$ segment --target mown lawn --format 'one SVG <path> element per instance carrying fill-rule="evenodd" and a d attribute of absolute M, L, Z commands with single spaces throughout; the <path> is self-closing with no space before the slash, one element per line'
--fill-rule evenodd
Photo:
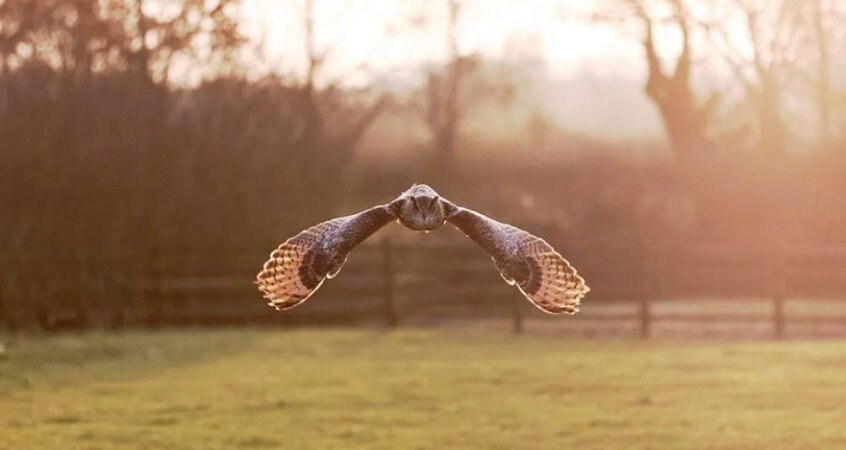
<path fill-rule="evenodd" d="M 514 336 L 493 331 L 413 330 L 386 332 L 375 330 L 234 330 L 230 331 L 178 331 L 19 337 L 0 354 L 0 448 L 5 449 L 348 449 L 543 449 L 805 449 L 846 448 L 846 342 L 719 342 L 578 340 L 546 336 Z"/>

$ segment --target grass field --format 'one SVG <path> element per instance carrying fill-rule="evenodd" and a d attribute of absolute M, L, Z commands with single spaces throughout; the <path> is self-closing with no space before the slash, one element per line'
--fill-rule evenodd
<path fill-rule="evenodd" d="M 514 336 L 493 331 L 410 330 L 388 333 L 375 330 L 259 330 L 203 331 L 179 331 L 19 337 L 0 354 L 0 449 L 101 449 L 424 449 L 447 448 L 477 449 L 805 449 L 846 448 L 846 345 L 842 342 L 727 342 L 578 340 L 546 336 Z"/>

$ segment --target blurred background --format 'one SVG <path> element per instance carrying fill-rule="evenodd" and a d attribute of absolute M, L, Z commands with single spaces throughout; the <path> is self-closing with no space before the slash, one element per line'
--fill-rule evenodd
<path fill-rule="evenodd" d="M 846 3 L 836 0 L 357 1 L 351 0 L 0 0 L 0 322 L 8 329 L 228 324 L 413 323 L 491 322 L 505 327 L 546 326 L 582 333 L 669 334 L 691 331 L 785 336 L 788 332 L 817 334 L 846 333 L 846 49 Z M 579 318 L 549 321 L 500 280 L 488 257 L 452 229 L 424 236 L 390 225 L 353 253 L 343 272 L 300 308 L 283 314 L 268 309 L 251 283 L 270 251 L 281 241 L 314 223 L 391 200 L 414 182 L 430 184 L 445 197 L 546 238 L 583 273 L 592 289 Z"/>

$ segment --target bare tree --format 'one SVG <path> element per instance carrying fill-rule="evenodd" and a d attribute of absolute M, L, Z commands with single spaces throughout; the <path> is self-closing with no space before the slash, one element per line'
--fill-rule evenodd
<path fill-rule="evenodd" d="M 834 149 L 835 123 L 837 112 L 836 98 L 837 84 L 831 75 L 837 72 L 836 64 L 838 57 L 838 50 L 843 51 L 837 44 L 846 38 L 846 26 L 846 5 L 836 0 L 783 0 L 786 4 L 788 15 L 785 21 L 797 34 L 794 45 L 798 49 L 789 55 L 791 59 L 785 63 L 785 70 L 790 76 L 799 80 L 807 91 L 800 92 L 813 106 L 817 114 L 817 135 L 821 148 L 829 151 Z"/>
<path fill-rule="evenodd" d="M 799 49 L 798 30 L 791 18 L 794 4 L 789 0 L 761 2 L 752 0 L 735 0 L 734 3 L 745 29 L 752 54 L 748 57 L 737 51 L 724 54 L 729 65 L 733 68 L 735 76 L 743 82 L 747 96 L 753 109 L 759 137 L 759 147 L 762 152 L 772 155 L 784 154 L 790 134 L 784 110 L 782 81 L 789 67 L 796 59 L 796 53 Z M 722 31 L 727 47 L 739 45 L 727 37 L 727 33 Z"/>
<path fill-rule="evenodd" d="M 355 148 L 366 131 L 390 103 L 388 95 L 378 95 L 375 101 L 348 105 L 346 111 L 342 100 L 349 97 L 337 83 L 331 83 L 323 89 L 316 88 L 316 80 L 321 71 L 329 53 L 328 49 L 318 50 L 315 33 L 314 0 L 305 0 L 304 27 L 304 36 L 306 55 L 306 75 L 300 87 L 300 100 L 303 112 L 299 144 L 310 151 L 315 152 L 330 148 L 335 150 L 335 157 L 340 165 L 345 165 L 351 160 Z M 336 127 L 327 127 L 327 122 L 332 122 Z"/>
<path fill-rule="evenodd" d="M 129 22 L 123 26 L 129 33 L 127 37 L 130 41 L 124 47 L 125 55 L 136 68 L 147 73 L 148 77 L 158 82 L 167 83 L 172 75 L 173 63 L 180 59 L 192 61 L 192 70 L 206 69 L 213 65 L 217 71 L 225 68 L 225 63 L 233 58 L 235 53 L 245 43 L 245 37 L 239 32 L 237 19 L 231 14 L 241 0 L 186 0 L 168 3 L 167 15 L 150 7 L 151 0 L 128 0 L 132 2 L 130 9 L 121 15 Z"/>
<path fill-rule="evenodd" d="M 425 82 L 418 98 L 423 103 L 412 106 L 420 112 L 432 138 L 433 156 L 430 160 L 428 176 L 447 182 L 454 181 L 457 162 L 459 141 L 463 125 L 473 107 L 501 106 L 509 104 L 514 92 L 514 79 L 517 71 L 512 67 L 492 61 L 487 61 L 477 54 L 462 52 L 460 44 L 460 23 L 465 4 L 462 0 L 445 0 L 447 16 L 446 25 L 443 31 L 446 50 L 446 61 L 442 64 L 433 65 L 425 68 Z M 425 26 L 429 21 L 417 17 L 411 26 Z"/>
<path fill-rule="evenodd" d="M 445 70 L 441 73 L 430 71 L 427 76 L 426 85 L 426 121 L 433 133 L 436 156 L 435 160 L 438 167 L 442 170 L 450 170 L 455 166 L 456 148 L 456 139 L 462 117 L 462 112 L 459 105 L 459 95 L 464 74 L 469 60 L 460 53 L 459 42 L 459 23 L 462 6 L 462 2 L 458 0 L 447 0 L 448 17 L 446 30 L 447 62 Z"/>
<path fill-rule="evenodd" d="M 601 22 L 618 24 L 635 22 L 640 25 L 638 33 L 643 46 L 648 72 L 644 88 L 645 93 L 658 109 L 671 147 L 676 157 L 683 161 L 709 153 L 713 146 L 713 140 L 710 134 L 720 97 L 719 92 L 712 92 L 704 101 L 698 98 L 692 86 L 693 55 L 692 30 L 695 24 L 686 5 L 683 0 L 663 0 L 656 8 L 655 3 L 642 0 L 618 0 L 606 5 L 606 9 L 601 10 L 594 15 L 594 19 Z M 677 55 L 669 61 L 658 53 L 658 27 L 674 29 L 680 36 L 681 49 Z"/>
<path fill-rule="evenodd" d="M 846 38 L 846 5 L 835 0 L 810 0 L 806 1 L 794 0 L 799 3 L 795 20 L 803 32 L 804 38 L 800 61 L 801 67 L 796 67 L 805 82 L 806 80 L 811 89 L 811 97 L 817 111 L 819 137 L 821 146 L 828 150 L 835 150 L 835 123 L 838 111 L 837 100 L 837 86 L 831 75 L 840 69 L 835 65 L 842 55 L 843 47 L 838 45 Z"/>
<path fill-rule="evenodd" d="M 813 10 L 813 28 L 818 58 L 816 86 L 816 93 L 819 116 L 819 125 L 821 141 L 826 148 L 830 145 L 832 130 L 832 93 L 830 75 L 830 47 L 831 33 L 827 26 L 824 16 L 823 0 L 812 0 Z"/>

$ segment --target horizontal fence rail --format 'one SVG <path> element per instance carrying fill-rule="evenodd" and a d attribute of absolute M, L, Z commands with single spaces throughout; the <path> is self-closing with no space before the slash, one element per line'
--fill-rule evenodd
<path fill-rule="evenodd" d="M 528 320 L 543 327 L 551 319 L 533 308 L 516 289 L 503 283 L 488 255 L 468 241 L 404 241 L 387 238 L 356 248 L 338 277 L 324 284 L 314 299 L 281 314 L 267 308 L 252 282 L 266 255 L 266 250 L 218 252 L 200 251 L 169 252 L 137 258 L 126 257 L 50 256 L 51 266 L 61 265 L 67 270 L 28 270 L 27 261 L 5 261 L 6 285 L 0 293 L 0 320 L 12 329 L 37 324 L 47 329 L 70 324 L 80 326 L 258 324 L 328 324 L 383 323 L 392 328 L 409 323 L 439 323 L 445 321 L 508 318 L 515 333 L 526 329 Z M 773 337 L 784 338 L 792 326 L 846 328 L 846 310 L 839 316 L 837 307 L 820 306 L 807 311 L 791 307 L 801 298 L 846 299 L 846 246 L 838 248 L 809 245 L 754 247 L 631 242 L 613 246 L 581 244 L 556 246 L 581 270 L 592 289 L 580 315 L 570 321 L 590 327 L 597 323 L 615 323 L 645 338 L 653 335 L 657 326 L 713 323 L 764 326 Z"/>

